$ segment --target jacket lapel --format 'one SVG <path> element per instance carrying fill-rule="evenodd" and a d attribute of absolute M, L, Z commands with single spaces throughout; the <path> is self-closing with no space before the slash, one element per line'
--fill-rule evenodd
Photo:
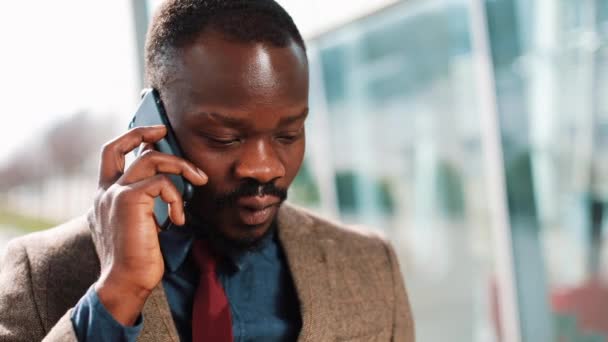
<path fill-rule="evenodd" d="M 302 328 L 298 340 L 300 342 L 333 340 L 331 325 L 331 301 L 330 290 L 331 286 L 330 271 L 328 267 L 328 260 L 332 258 L 331 253 L 332 240 L 319 240 L 315 231 L 315 226 L 313 220 L 299 209 L 295 208 L 288 204 L 283 204 L 278 215 L 278 227 L 279 239 L 285 252 L 300 304 L 300 311 L 302 319 Z"/>
<path fill-rule="evenodd" d="M 137 341 L 168 341 L 179 342 L 179 337 L 171 313 L 164 289 L 161 282 L 155 288 L 145 303 L 143 311 L 144 322 L 144 326 L 141 333 L 137 339 Z"/>

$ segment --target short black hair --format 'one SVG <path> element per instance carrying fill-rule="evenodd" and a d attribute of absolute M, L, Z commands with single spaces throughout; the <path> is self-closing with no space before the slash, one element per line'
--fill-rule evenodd
<path fill-rule="evenodd" d="M 159 89 L 164 87 L 175 67 L 179 50 L 194 42 L 203 31 L 208 28 L 214 29 L 224 35 L 226 39 L 244 43 L 263 42 L 279 47 L 285 47 L 293 41 L 305 50 L 305 44 L 299 32 L 290 15 L 274 0 L 168 0 L 163 3 L 155 14 L 148 32 L 145 49 L 146 81 L 147 85 Z"/>

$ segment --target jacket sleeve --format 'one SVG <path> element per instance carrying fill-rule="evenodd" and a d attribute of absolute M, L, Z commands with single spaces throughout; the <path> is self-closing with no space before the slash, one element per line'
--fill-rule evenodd
<path fill-rule="evenodd" d="M 395 342 L 415 342 L 415 337 L 414 324 L 410 305 L 406 291 L 403 277 L 396 254 L 390 243 L 386 242 L 386 247 L 389 258 L 391 264 L 393 281 L 393 289 L 395 302 L 393 322 L 392 341 Z"/>
<path fill-rule="evenodd" d="M 32 283 L 30 260 L 25 249 L 16 239 L 10 243 L 0 264 L 0 341 L 12 342 L 39 341 L 43 340 L 49 342 L 57 341 L 78 342 L 70 319 L 69 311 L 60 319 L 46 336 L 42 317 L 39 308 L 40 303 L 36 303 Z"/>
<path fill-rule="evenodd" d="M 76 342 L 77 339 L 71 318 L 72 309 L 65 313 L 45 337 L 44 336 L 43 342 L 52 342 L 59 341 Z"/>

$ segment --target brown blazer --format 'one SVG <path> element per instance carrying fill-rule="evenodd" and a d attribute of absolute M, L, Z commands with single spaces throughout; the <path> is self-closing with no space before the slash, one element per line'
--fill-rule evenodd
<path fill-rule="evenodd" d="M 280 209 L 278 218 L 279 238 L 285 251 L 300 303 L 302 327 L 298 340 L 302 342 L 335 341 L 414 341 L 413 321 L 401 274 L 394 251 L 388 243 L 377 237 L 352 230 L 285 203 Z M 55 228 L 21 237 L 11 242 L 0 266 L 0 341 L 77 341 L 70 318 L 71 309 L 96 280 L 100 271 L 99 261 L 90 232 L 86 217 L 81 217 Z M 179 341 L 161 282 L 154 290 L 144 306 L 144 327 L 137 341 Z"/>

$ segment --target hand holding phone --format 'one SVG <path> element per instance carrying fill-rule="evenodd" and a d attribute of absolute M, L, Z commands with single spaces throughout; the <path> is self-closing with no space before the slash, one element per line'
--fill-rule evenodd
<path fill-rule="evenodd" d="M 190 183 L 200 187 L 207 183 L 207 176 L 193 164 L 177 155 L 150 150 L 141 154 L 125 170 L 125 156 L 143 143 L 153 144 L 161 148 L 163 138 L 170 144 L 169 131 L 171 126 L 163 125 L 135 127 L 104 145 L 101 156 L 98 189 L 96 193 L 93 209 L 89 216 L 91 232 L 100 260 L 101 274 L 95 285 L 95 289 L 103 305 L 117 321 L 124 325 L 132 325 L 140 314 L 146 299 L 162 278 L 164 271 L 164 263 L 158 240 L 160 225 L 173 220 L 178 226 L 185 223 L 183 195 Z M 157 201 L 161 201 L 168 219 L 161 223 L 156 215 Z M 170 175 L 180 175 L 177 179 L 184 186 L 179 190 Z M 150 104 L 149 99 L 144 96 L 138 112 L 143 111 L 144 106 Z"/>
<path fill-rule="evenodd" d="M 183 154 L 174 133 L 161 101 L 159 94 L 155 89 L 145 89 L 142 93 L 142 100 L 128 128 L 144 126 L 163 125 L 167 127 L 167 132 L 166 136 L 154 144 L 155 150 L 166 154 L 183 158 Z M 167 204 L 159 196 L 155 200 L 154 213 L 158 224 L 163 230 L 169 228 L 172 224 L 169 215 Z M 169 174 L 168 177 L 182 195 L 185 204 L 191 198 L 193 193 L 193 187 L 191 183 L 183 177 L 179 175 Z"/>

